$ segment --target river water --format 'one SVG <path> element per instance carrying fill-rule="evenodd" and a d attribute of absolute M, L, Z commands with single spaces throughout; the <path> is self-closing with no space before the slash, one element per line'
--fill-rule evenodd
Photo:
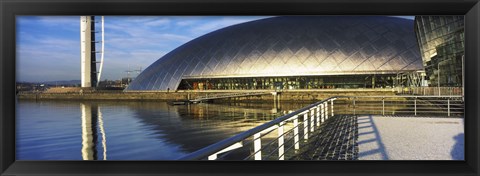
<path fill-rule="evenodd" d="M 277 105 L 273 103 L 251 103 L 197 104 L 172 106 L 164 102 L 156 102 L 96 101 L 92 102 L 72 101 L 33 101 L 19 100 L 16 105 L 16 160 L 173 160 L 214 143 L 232 136 L 274 119 L 288 112 L 302 108 L 311 103 L 281 103 Z"/>

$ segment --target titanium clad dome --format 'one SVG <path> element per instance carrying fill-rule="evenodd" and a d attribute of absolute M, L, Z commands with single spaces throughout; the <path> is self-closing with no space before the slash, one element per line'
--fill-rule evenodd
<path fill-rule="evenodd" d="M 276 17 L 248 22 L 231 26 L 206 34 L 180 46 L 159 59 L 147 68 L 128 86 L 126 90 L 176 90 L 182 79 L 189 78 L 217 78 L 244 77 L 330 75 L 363 74 L 380 74 L 395 73 L 423 69 L 422 61 L 414 32 L 414 21 L 395 17 L 365 16 L 297 16 L 293 17 Z"/>

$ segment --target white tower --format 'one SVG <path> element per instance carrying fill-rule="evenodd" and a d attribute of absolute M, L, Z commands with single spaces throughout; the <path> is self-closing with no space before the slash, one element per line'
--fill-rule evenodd
<path fill-rule="evenodd" d="M 95 31 L 95 16 L 81 16 L 80 22 L 81 44 L 81 87 L 97 87 L 100 80 L 101 71 L 103 66 L 104 50 L 104 17 L 102 16 L 101 34 L 102 38 L 101 41 L 96 41 L 95 34 L 98 31 Z M 101 51 L 96 51 L 95 47 L 97 43 L 101 43 L 101 47 L 102 47 Z M 96 53 L 101 53 L 101 61 L 99 62 L 96 61 Z M 100 68 L 98 72 L 97 71 L 96 63 L 100 63 Z"/>

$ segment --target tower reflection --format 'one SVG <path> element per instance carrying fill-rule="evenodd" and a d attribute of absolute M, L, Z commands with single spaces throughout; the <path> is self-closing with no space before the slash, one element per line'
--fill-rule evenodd
<path fill-rule="evenodd" d="M 97 104 L 92 104 L 80 103 L 81 110 L 82 114 L 81 116 L 82 122 L 82 149 L 81 151 L 83 160 L 98 160 L 98 151 L 97 147 L 98 135 L 98 129 L 100 129 L 102 139 L 103 155 L 103 160 L 106 160 L 106 138 L 105 131 L 103 125 L 103 118 L 100 109 Z"/>

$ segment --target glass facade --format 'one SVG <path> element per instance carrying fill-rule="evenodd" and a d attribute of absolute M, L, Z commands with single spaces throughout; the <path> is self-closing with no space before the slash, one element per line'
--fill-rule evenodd
<path fill-rule="evenodd" d="M 197 79 L 186 79 L 182 80 L 178 88 L 180 90 L 240 90 L 279 89 L 315 89 L 354 88 L 390 88 L 394 86 L 396 75 L 390 74 L 382 74 L 380 75 L 343 75 L 321 76 L 301 76 L 279 77 L 261 77 L 239 78 L 219 78 Z"/>
<path fill-rule="evenodd" d="M 420 48 L 421 54 L 427 77 L 429 86 L 452 87 L 462 86 L 462 63 L 464 52 L 464 16 L 417 16 L 415 19 L 415 30 Z"/>
<path fill-rule="evenodd" d="M 424 69 L 413 29 L 414 25 L 413 20 L 391 17 L 373 16 L 286 16 L 263 19 L 231 26 L 212 32 L 191 41 L 175 49 L 156 61 L 145 69 L 125 90 L 162 90 L 193 89 L 271 89 L 279 86 L 285 89 L 295 88 L 357 87 L 367 87 L 364 79 L 371 79 L 372 75 L 387 75 L 376 80 L 388 79 L 389 75 Z"/>

